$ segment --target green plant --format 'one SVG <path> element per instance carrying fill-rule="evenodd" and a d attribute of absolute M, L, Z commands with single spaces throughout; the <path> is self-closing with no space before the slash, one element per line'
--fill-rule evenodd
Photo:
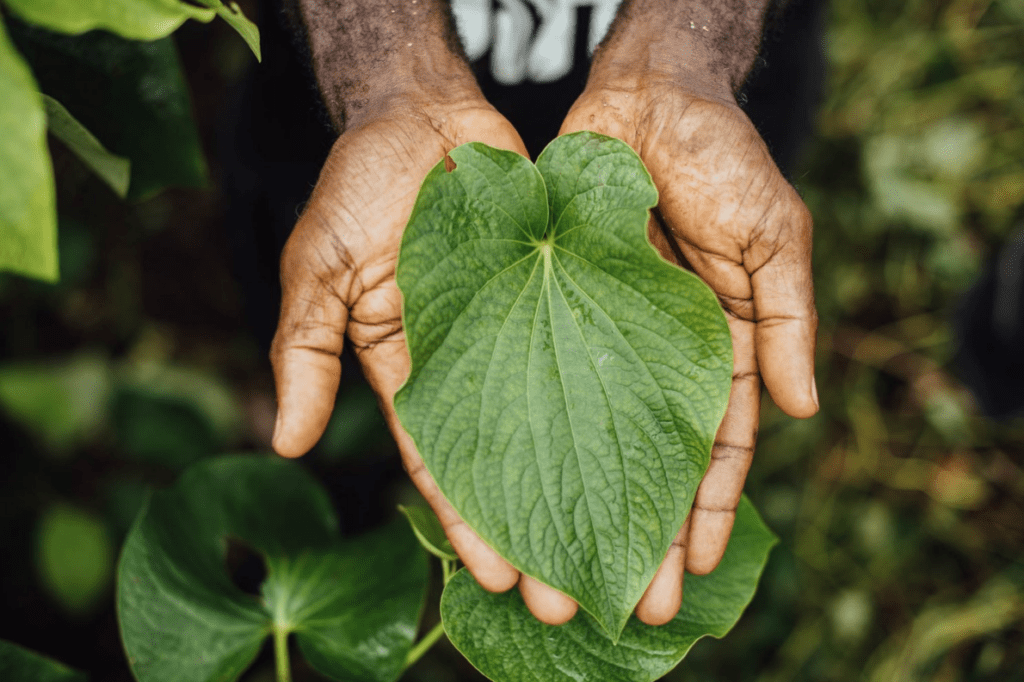
<path fill-rule="evenodd" d="M 419 543 L 442 562 L 441 625 L 412 644 L 427 578 L 410 533 L 391 527 L 354 543 L 338 543 L 325 495 L 302 471 L 283 461 L 239 458 L 208 461 L 189 470 L 173 490 L 157 495 L 128 537 L 120 565 L 118 601 L 123 636 L 133 670 L 139 680 L 235 679 L 251 662 L 266 635 L 274 637 L 279 680 L 289 679 L 286 638 L 293 632 L 308 662 L 332 679 L 394 680 L 445 632 L 472 664 L 497 682 L 592 678 L 640 682 L 657 679 L 674 667 L 699 637 L 728 633 L 752 597 L 774 538 L 744 499 L 730 546 L 720 568 L 707 577 L 688 579 L 685 607 L 666 627 L 650 627 L 629 618 L 694 499 L 728 395 L 731 371 L 729 332 L 714 296 L 696 277 L 662 262 L 645 238 L 647 210 L 657 202 L 654 186 L 637 156 L 620 140 L 579 132 L 554 141 L 534 165 L 521 156 L 474 142 L 451 151 L 452 173 L 441 160 L 424 181 L 404 239 L 398 271 L 414 368 L 395 405 L 444 491 L 474 528 L 519 567 L 578 598 L 585 611 L 564 627 L 543 626 L 530 615 L 517 592 L 489 595 L 458 563 L 434 515 L 422 507 L 402 507 Z M 221 567 L 225 537 L 234 537 L 255 549 L 267 563 L 259 601 L 232 588 Z M 535 512 L 551 489 L 557 496 L 540 518 Z"/>
<path fill-rule="evenodd" d="M 165 38 L 188 19 L 208 22 L 220 15 L 236 29 L 259 59 L 259 32 L 233 2 L 229 7 L 218 0 L 201 0 L 202 6 L 176 0 L 86 0 L 70 3 L 59 0 L 5 0 L 1 4 L 22 21 L 5 25 L 0 13 L 0 126 L 5 132 L 0 138 L 0 269 L 52 282 L 58 279 L 57 220 L 53 172 L 45 135 L 48 131 L 61 141 L 121 197 L 140 198 L 166 184 L 203 180 L 203 162 L 193 135 L 187 98 L 173 46 Z M 106 109 L 118 111 L 103 125 L 104 109 L 86 105 L 79 110 L 99 116 L 103 130 L 96 136 L 71 113 L 96 95 L 107 97 Z M 154 118 L 174 133 L 160 141 L 160 128 L 149 125 Z M 155 164 L 169 166 L 172 172 L 145 172 Z M 55 34 L 86 34 L 69 41 Z M 182 136 L 193 144 L 180 145 Z M 131 168 L 138 162 L 143 172 Z"/>

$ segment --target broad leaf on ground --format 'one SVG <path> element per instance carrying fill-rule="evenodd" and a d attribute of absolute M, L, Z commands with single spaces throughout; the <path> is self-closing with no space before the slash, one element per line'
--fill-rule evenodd
<path fill-rule="evenodd" d="M 659 679 L 677 665 L 697 640 L 706 636 L 721 638 L 733 628 L 752 598 L 775 537 L 764 524 L 747 498 L 742 498 L 727 550 L 719 566 L 707 576 L 686 575 L 684 600 L 679 614 L 665 626 L 652 627 L 631 617 L 617 644 L 612 643 L 588 614 L 579 612 L 570 623 L 556 627 L 543 625 L 530 614 L 517 590 L 495 595 L 482 589 L 465 569 L 456 574 L 445 587 L 441 602 L 441 614 L 449 639 L 478 670 L 495 682 L 554 682 L 598 679 L 602 682 L 649 682 Z"/>
<path fill-rule="evenodd" d="M 134 674 L 141 682 L 235 680 L 251 664 L 267 636 L 281 637 L 294 632 L 300 651 L 315 668 L 332 679 L 380 682 L 394 681 L 400 675 L 416 631 L 427 580 L 427 560 L 404 520 L 399 520 L 380 530 L 350 541 L 338 538 L 337 522 L 325 492 L 298 464 L 275 458 L 248 456 L 211 459 L 190 468 L 173 488 L 155 494 L 127 537 L 119 566 L 117 603 L 122 636 Z M 266 561 L 267 575 L 258 598 L 240 591 L 230 580 L 223 561 L 228 536 L 253 548 Z"/>
<path fill-rule="evenodd" d="M 534 165 L 520 155 L 471 142 L 449 153 L 457 166 L 450 174 L 440 162 L 426 177 L 404 235 L 396 277 L 404 298 L 403 320 L 412 361 L 411 376 L 394 399 L 398 414 L 443 493 L 470 526 L 518 569 L 572 596 L 616 639 L 685 519 L 704 471 L 729 394 L 732 354 L 728 325 L 712 291 L 693 275 L 663 261 L 646 239 L 647 211 L 658 202 L 655 187 L 637 155 L 622 141 L 588 132 L 556 138 Z"/>
<path fill-rule="evenodd" d="M 68 148 L 119 196 L 125 199 L 130 179 L 130 163 L 127 159 L 109 152 L 60 102 L 44 94 L 43 98 L 49 132 L 66 144 Z"/>
<path fill-rule="evenodd" d="M 259 60 L 260 54 L 258 28 L 245 17 L 235 2 L 229 8 L 218 0 L 202 0 L 206 8 L 180 0 L 51 0 L 4 0 L 13 12 L 30 23 L 58 32 L 77 35 L 96 29 L 104 29 L 128 39 L 153 40 L 166 37 L 190 18 L 207 23 L 219 14 L 240 34 Z"/>
<path fill-rule="evenodd" d="M 0 249 L 0 269 L 48 281 L 57 281 L 58 267 L 55 194 L 53 173 L 46 141 L 46 117 L 33 75 L 10 41 L 0 14 L 0 132 Z"/>
<path fill-rule="evenodd" d="M 57 100 L 112 153 L 131 160 L 131 180 L 128 192 L 129 199 L 145 199 L 167 186 L 204 187 L 207 181 L 206 166 L 198 133 L 194 124 L 188 90 L 173 39 L 167 38 L 151 42 L 132 41 L 98 30 L 82 36 L 65 36 L 12 21 L 11 37 L 31 67 L 41 90 Z"/>
<path fill-rule="evenodd" d="M 84 682 L 88 679 L 85 674 L 71 669 L 58 662 L 15 644 L 4 640 L 0 640 L 0 679 L 22 682 Z"/>

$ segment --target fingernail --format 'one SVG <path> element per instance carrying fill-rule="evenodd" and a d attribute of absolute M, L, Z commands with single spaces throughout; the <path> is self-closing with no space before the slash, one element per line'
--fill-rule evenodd
<path fill-rule="evenodd" d="M 813 401 L 816 407 L 820 409 L 818 392 L 816 385 L 816 379 L 812 376 L 811 392 Z"/>

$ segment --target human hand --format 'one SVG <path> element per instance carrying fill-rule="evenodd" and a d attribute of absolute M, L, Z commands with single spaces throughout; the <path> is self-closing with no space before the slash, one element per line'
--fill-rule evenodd
<path fill-rule="evenodd" d="M 776 404 L 791 417 L 809 417 L 819 409 L 813 369 L 816 320 L 810 264 L 812 219 L 807 208 L 775 166 L 764 143 L 727 88 L 718 87 L 697 77 L 689 81 L 648 74 L 641 78 L 603 79 L 592 72 L 590 82 L 563 122 L 560 135 L 587 129 L 628 142 L 645 163 L 659 192 L 659 203 L 648 224 L 649 239 L 665 260 L 693 270 L 715 291 L 727 316 L 734 349 L 733 381 L 727 410 L 715 440 L 708 469 L 698 489 L 692 511 L 635 611 L 639 619 L 654 626 L 668 622 L 680 609 L 684 568 L 694 574 L 709 574 L 723 557 L 752 458 L 758 429 L 761 377 Z"/>
<path fill-rule="evenodd" d="M 299 457 L 317 443 L 330 417 L 341 373 L 339 357 L 346 332 L 382 408 L 411 479 L 435 511 L 459 557 L 484 588 L 499 593 L 517 584 L 535 617 L 551 625 L 567 621 L 576 611 L 576 603 L 558 591 L 520 574 L 466 525 L 440 492 L 394 412 L 393 396 L 409 375 L 410 364 L 401 317 L 402 298 L 394 277 L 401 239 L 423 178 L 438 161 L 459 144 L 475 141 L 527 155 L 524 145 L 512 126 L 482 98 L 454 102 L 403 101 L 377 110 L 386 112 L 349 128 L 335 143 L 311 197 L 284 250 L 281 269 L 283 297 L 280 321 L 271 351 L 278 396 L 278 412 L 273 441 L 274 450 L 287 457 Z"/>

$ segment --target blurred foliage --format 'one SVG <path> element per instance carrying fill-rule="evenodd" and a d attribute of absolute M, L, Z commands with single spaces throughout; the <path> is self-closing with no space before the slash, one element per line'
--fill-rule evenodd
<path fill-rule="evenodd" d="M 36 560 L 43 587 L 70 616 L 80 616 L 93 610 L 104 597 L 108 597 L 113 574 L 114 547 L 102 518 L 87 511 L 63 504 L 56 504 L 44 512 L 38 526 Z"/>
<path fill-rule="evenodd" d="M 765 397 L 761 433 L 747 491 L 782 542 L 774 550 L 755 602 L 724 641 L 701 641 L 669 680 L 710 682 L 901 681 L 1024 681 L 1024 421 L 985 419 L 950 367 L 956 342 L 949 320 L 963 292 L 1024 221 L 1024 3 L 1020 0 L 834 0 L 828 30 L 829 79 L 816 136 L 794 181 L 815 216 L 815 277 L 820 323 L 817 376 L 822 412 L 806 422 L 786 418 Z M 208 191 L 181 190 L 135 205 L 123 205 L 77 160 L 54 145 L 60 218 L 61 284 L 47 285 L 0 274 L 0 426 L 10 431 L 3 448 L 11 464 L 1 488 L 0 529 L 10 537 L 3 560 L 24 552 L 29 566 L 8 563 L 2 588 L 10 616 L 0 620 L 0 634 L 84 669 L 75 657 L 39 644 L 67 616 L 51 613 L 33 543 L 52 509 L 69 509 L 103 523 L 111 541 L 120 542 L 151 487 L 168 483 L 183 465 L 218 451 L 267 447 L 275 409 L 268 362 L 243 331 L 237 287 L 227 272 L 228 254 L 215 238 L 222 209 Z M 320 449 L 308 459 L 332 489 L 340 489 L 340 473 L 394 453 L 372 394 L 354 379 L 355 365 L 347 358 L 338 405 Z M 110 614 L 95 613 L 81 646 L 111 661 L 94 679 L 130 680 Z M 479 679 L 450 647 L 441 645 L 406 674 L 409 681 Z M 228 28 L 209 41 L 219 63 L 244 63 L 246 46 Z M 210 69 L 190 85 L 209 82 L 194 104 L 211 116 L 224 104 L 219 72 Z M 200 116 L 199 133 L 209 148 L 211 125 Z M 250 679 L 270 679 L 258 664 Z M 411 487 L 397 494 L 415 503 Z M 295 680 L 320 678 L 299 670 Z"/>

